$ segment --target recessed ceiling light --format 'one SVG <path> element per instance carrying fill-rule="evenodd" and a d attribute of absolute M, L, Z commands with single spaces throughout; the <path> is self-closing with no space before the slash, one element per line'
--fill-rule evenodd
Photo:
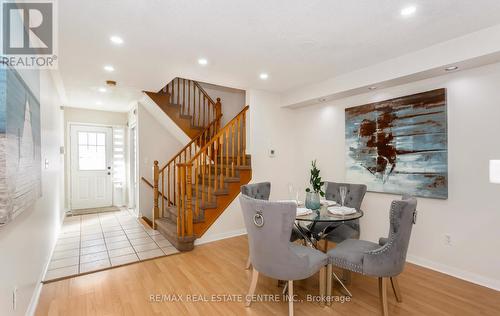
<path fill-rule="evenodd" d="M 110 40 L 113 44 L 120 45 L 124 43 L 122 42 L 124 42 L 122 38 L 118 36 L 112 36 L 111 35 Z"/>
<path fill-rule="evenodd" d="M 375 86 L 371 86 L 367 89 L 372 90 L 374 90 L 378 88 Z"/>
<path fill-rule="evenodd" d="M 266 73 L 262 73 L 259 75 L 260 79 L 265 80 L 267 80 L 269 77 L 270 76 Z"/>
<path fill-rule="evenodd" d="M 208 64 L 208 60 L 204 58 L 200 58 L 199 60 L 198 58 L 198 64 L 203 65 L 203 66 Z"/>
<path fill-rule="evenodd" d="M 456 66 L 451 66 L 446 68 L 445 67 L 445 71 L 453 71 L 458 69 L 460 67 Z"/>
<path fill-rule="evenodd" d="M 97 90 L 100 92 L 104 93 L 108 90 L 106 88 L 102 87 L 101 87 Z"/>
<path fill-rule="evenodd" d="M 105 65 L 107 66 L 104 66 L 104 70 L 108 72 L 113 72 L 115 70 L 113 66 L 109 65 Z"/>
<path fill-rule="evenodd" d="M 413 15 L 416 11 L 417 10 L 416 6 L 410 6 L 403 8 L 401 11 L 401 15 L 404 16 L 409 16 Z"/>
<path fill-rule="evenodd" d="M 96 104 L 97 105 L 99 106 L 103 104 L 102 101 L 97 101 Z"/>
<path fill-rule="evenodd" d="M 327 100 L 327 98 L 323 97 L 324 98 L 320 98 L 317 100 L 321 103 L 328 101 Z"/>

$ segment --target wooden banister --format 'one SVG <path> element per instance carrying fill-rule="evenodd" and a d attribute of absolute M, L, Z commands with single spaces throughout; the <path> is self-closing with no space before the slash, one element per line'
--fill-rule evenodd
<path fill-rule="evenodd" d="M 220 98 L 217 98 L 217 102 L 213 100 L 198 82 L 192 80 L 176 77 L 161 90 L 161 92 L 169 94 L 169 103 L 180 107 L 180 114 L 185 117 L 191 116 L 192 119 L 191 124 L 197 127 L 205 127 L 221 114 Z"/>
<path fill-rule="evenodd" d="M 221 99 L 213 100 L 198 82 L 182 78 L 175 78 L 160 91 L 167 101 L 165 106 L 177 106 L 181 118 L 188 119 L 192 128 L 202 129 L 200 133 L 195 137 L 164 165 L 160 167 L 157 160 L 153 166 L 153 184 L 143 178 L 143 180 L 154 189 L 153 226 L 156 230 L 155 220 L 164 216 L 166 211 L 177 218 L 177 237 L 182 238 L 194 238 L 195 221 L 203 215 L 202 209 L 213 208 L 216 201 L 216 196 L 224 193 L 227 188 L 227 183 L 234 182 L 239 171 L 247 168 L 246 149 L 246 113 L 250 107 L 246 106 L 221 129 L 222 108 Z"/>
<path fill-rule="evenodd" d="M 227 133 L 228 127 L 235 123 L 240 117 L 244 115 L 249 108 L 248 104 L 247 106 L 236 115 L 231 121 L 227 123 L 225 127 L 219 131 L 215 136 L 214 134 L 212 141 L 208 142 L 205 146 L 201 148 L 198 152 L 191 160 L 191 161 L 195 159 L 209 146 L 214 142 L 213 139 L 220 137 L 223 133 Z"/>
<path fill-rule="evenodd" d="M 164 165 L 160 167 L 156 160 L 153 166 L 153 184 L 143 178 L 144 181 L 153 188 L 154 198 L 154 206 L 152 211 L 153 221 L 153 227 L 156 229 L 155 220 L 164 216 L 166 208 L 180 205 L 187 207 L 186 195 L 191 188 L 193 182 L 187 182 L 186 175 L 192 175 L 191 167 L 186 169 L 185 164 L 189 162 L 196 153 L 207 144 L 220 129 L 222 114 L 220 97 L 215 103 L 198 82 L 182 78 L 175 78 L 160 91 L 169 95 L 168 98 L 170 104 L 179 107 L 179 112 L 182 117 L 191 117 L 191 125 L 197 128 L 202 128 L 201 132 L 186 145 Z M 182 224 L 188 221 L 192 221 L 192 217 L 184 213 L 178 214 L 178 236 L 192 235 L 192 225 Z M 181 178 L 184 182 L 178 182 Z M 185 186 L 189 183 L 189 189 Z M 161 201 L 158 197 L 162 197 Z"/>
<path fill-rule="evenodd" d="M 246 135 L 245 131 L 246 125 L 246 113 L 250 106 L 246 106 L 243 110 L 214 135 L 211 138 L 205 145 L 198 149 L 188 162 L 177 164 L 179 177 L 177 180 L 177 197 L 178 233 L 179 237 L 192 236 L 193 232 L 194 219 L 200 216 L 202 208 L 206 208 L 214 202 L 215 195 L 217 191 L 224 188 L 224 181 L 234 178 L 236 174 L 236 170 L 241 167 L 246 165 Z"/>

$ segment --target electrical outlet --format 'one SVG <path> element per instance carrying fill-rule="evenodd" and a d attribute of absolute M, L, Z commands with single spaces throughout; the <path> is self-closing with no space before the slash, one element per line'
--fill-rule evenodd
<path fill-rule="evenodd" d="M 13 311 L 15 311 L 17 307 L 17 287 L 15 287 L 12 292 L 12 307 Z"/>
<path fill-rule="evenodd" d="M 452 242 L 451 235 L 447 234 L 445 234 L 444 237 L 444 242 L 446 246 L 452 246 Z"/>

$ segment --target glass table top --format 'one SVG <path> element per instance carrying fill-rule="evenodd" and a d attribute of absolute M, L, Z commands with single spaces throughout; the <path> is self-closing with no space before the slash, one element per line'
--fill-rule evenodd
<path fill-rule="evenodd" d="M 359 210 L 355 213 L 347 215 L 335 215 L 329 212 L 326 206 L 322 205 L 320 209 L 312 212 L 312 213 L 305 215 L 296 216 L 296 221 L 323 222 L 342 222 L 349 221 L 361 218 L 364 214 L 362 210 Z"/>

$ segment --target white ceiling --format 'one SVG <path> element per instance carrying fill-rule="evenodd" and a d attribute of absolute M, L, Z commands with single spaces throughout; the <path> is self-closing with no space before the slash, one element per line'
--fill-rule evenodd
<path fill-rule="evenodd" d="M 196 0 L 151 0 L 147 1 L 127 0 L 105 0 L 97 1 L 65 0 L 59 2 L 59 68 L 66 93 L 68 106 L 118 111 L 126 111 L 131 101 L 140 97 L 140 90 L 158 90 L 172 78 L 178 76 L 240 88 L 255 88 L 281 92 L 378 63 L 450 39 L 500 23 L 500 0 L 338 0 L 334 1 L 308 0 Z M 96 90 L 108 79 L 117 80 L 118 87 L 104 94 Z M 415 16 L 404 18 L 400 14 L 400 10 L 410 4 L 418 7 Z M 109 42 L 110 35 L 120 35 L 126 42 L 118 48 Z M 199 57 L 206 57 L 210 63 L 205 68 L 196 64 Z M 101 69 L 107 64 L 112 64 L 116 70 L 110 74 Z M 261 72 L 270 73 L 266 82 L 258 79 Z M 99 99 L 104 105 L 95 105 Z"/>

